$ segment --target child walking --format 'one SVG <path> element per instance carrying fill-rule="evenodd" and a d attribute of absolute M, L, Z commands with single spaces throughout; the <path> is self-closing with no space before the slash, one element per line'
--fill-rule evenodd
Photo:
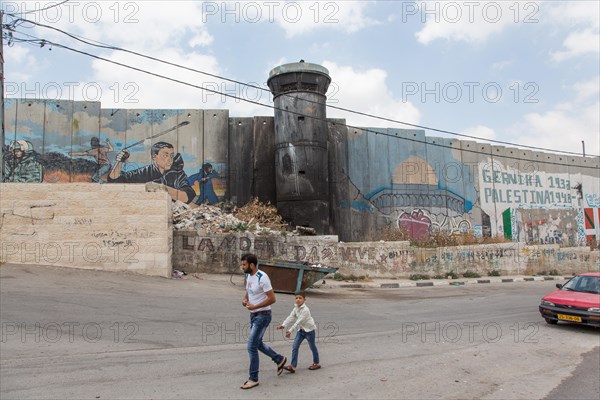
<path fill-rule="evenodd" d="M 315 341 L 316 339 L 316 326 L 309 309 L 305 303 L 306 297 L 305 291 L 295 294 L 295 306 L 290 314 L 281 325 L 276 328 L 277 330 L 286 329 L 285 337 L 290 339 L 292 332 L 297 331 L 293 344 L 291 364 L 284 367 L 289 373 L 294 373 L 297 366 L 299 348 L 304 339 L 308 341 L 313 357 L 313 364 L 307 369 L 314 370 L 321 368 L 319 361 L 319 356 Z"/>

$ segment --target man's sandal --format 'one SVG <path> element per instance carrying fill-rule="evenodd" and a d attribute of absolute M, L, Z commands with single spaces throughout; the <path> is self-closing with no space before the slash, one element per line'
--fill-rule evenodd
<path fill-rule="evenodd" d="M 285 363 L 287 362 L 287 358 L 284 356 L 280 362 L 280 363 L 277 364 L 277 374 L 279 377 L 282 373 L 284 368 Z"/>
<path fill-rule="evenodd" d="M 255 387 L 259 385 L 259 382 L 251 381 L 253 380 L 249 380 L 244 383 L 244 384 L 239 387 L 242 389 L 250 389 Z"/>
<path fill-rule="evenodd" d="M 313 364 L 307 368 L 310 370 L 316 370 L 321 368 L 322 367 L 318 364 Z"/>
<path fill-rule="evenodd" d="M 295 373 L 295 370 L 293 366 L 289 365 L 284 367 L 285 370 L 291 373 Z"/>

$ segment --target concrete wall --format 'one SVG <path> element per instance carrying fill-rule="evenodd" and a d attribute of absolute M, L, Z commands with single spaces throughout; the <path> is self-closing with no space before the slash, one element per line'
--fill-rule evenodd
<path fill-rule="evenodd" d="M 586 245 L 591 239 L 600 239 L 600 159 L 596 157 L 565 156 L 453 139 L 425 136 L 425 131 L 370 128 L 330 132 L 330 158 L 339 161 L 334 180 L 341 183 L 334 188 L 332 208 L 336 214 L 335 220 L 344 222 L 336 226 L 336 234 L 344 241 L 362 241 L 379 239 L 378 234 L 383 228 L 406 229 L 413 237 L 426 236 L 435 228 L 450 233 L 470 232 L 477 236 L 502 236 L 523 244 L 558 244 L 564 247 Z"/>
<path fill-rule="evenodd" d="M 298 261 L 338 268 L 343 275 L 367 275 L 374 278 L 398 278 L 417 273 L 434 275 L 454 271 L 459 274 L 469 270 L 485 275 L 492 270 L 499 270 L 503 274 L 531 274 L 555 269 L 564 274 L 600 270 L 600 252 L 584 248 L 561 248 L 557 245 L 524 246 L 518 243 L 509 243 L 439 248 L 411 248 L 408 242 L 373 242 L 341 243 L 336 236 L 299 237 L 295 236 L 256 236 L 249 233 L 203 235 L 190 231 L 174 231 L 174 268 L 189 272 L 240 273 L 240 258 L 243 253 L 254 252 L 261 259 Z"/>
<path fill-rule="evenodd" d="M 600 239 L 600 160 L 596 157 L 566 156 L 460 140 L 427 136 L 424 131 L 380 128 L 347 128 L 344 120 L 328 120 L 329 218 L 331 226 L 327 233 L 338 235 L 343 242 L 377 241 L 384 228 L 405 229 L 414 237 L 423 237 L 438 229 L 451 234 L 469 232 L 477 236 L 503 236 L 523 245 L 557 244 L 563 247 L 584 247 L 589 241 Z M 10 162 L 9 144 L 16 140 L 26 140 L 33 145 L 35 161 L 43 166 L 43 183 L 92 182 L 99 166 L 93 157 L 71 155 L 89 149 L 91 137 L 98 137 L 103 145 L 108 138 L 114 149 L 108 153 L 108 159 L 114 166 L 116 154 L 126 146 L 132 154 L 122 169 L 128 171 L 151 165 L 150 147 L 159 140 L 171 143 L 184 162 L 183 169 L 177 173 L 196 195 L 196 201 L 206 200 L 210 203 L 227 200 L 241 207 L 256 196 L 263 202 L 276 203 L 275 177 L 278 166 L 275 160 L 274 117 L 229 118 L 228 110 L 122 110 L 102 109 L 99 103 L 41 100 L 8 99 L 6 104 L 4 158 Z M 214 173 L 204 186 L 200 183 L 202 166 L 207 163 L 213 165 Z"/>
<path fill-rule="evenodd" d="M 170 196 L 161 185 L 128 184 L 94 185 L 81 183 L 58 185 L 42 183 L 34 184 L 0 183 L 0 261 L 21 264 L 34 264 L 116 271 L 127 271 L 143 274 L 170 277 L 172 272 L 172 216 Z"/>

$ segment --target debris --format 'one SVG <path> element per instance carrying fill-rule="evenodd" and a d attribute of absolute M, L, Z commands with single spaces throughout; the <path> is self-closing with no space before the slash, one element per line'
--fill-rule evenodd
<path fill-rule="evenodd" d="M 316 235 L 316 230 L 313 228 L 301 226 L 296 226 L 296 230 L 301 233 L 308 235 Z"/>
<path fill-rule="evenodd" d="M 295 231 L 291 231 L 289 226 L 277 212 L 276 208 L 268 203 L 264 205 L 255 197 L 251 202 L 239 208 L 230 203 L 221 203 L 214 205 L 203 204 L 197 205 L 189 205 L 179 201 L 172 203 L 173 227 L 177 230 L 193 230 L 205 233 L 251 232 L 260 235 L 296 235 L 306 234 L 313 235 L 317 232 L 311 227 L 296 227 Z"/>
<path fill-rule="evenodd" d="M 182 278 L 185 274 L 184 272 L 177 270 L 173 270 L 172 275 L 172 279 L 182 279 Z"/>

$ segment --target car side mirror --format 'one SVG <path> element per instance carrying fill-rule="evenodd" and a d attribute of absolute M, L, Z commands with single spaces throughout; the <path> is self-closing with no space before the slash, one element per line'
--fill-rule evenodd
<path fill-rule="evenodd" d="M 556 287 L 559 289 L 561 289 L 563 285 L 558 283 L 557 282 Z"/>

